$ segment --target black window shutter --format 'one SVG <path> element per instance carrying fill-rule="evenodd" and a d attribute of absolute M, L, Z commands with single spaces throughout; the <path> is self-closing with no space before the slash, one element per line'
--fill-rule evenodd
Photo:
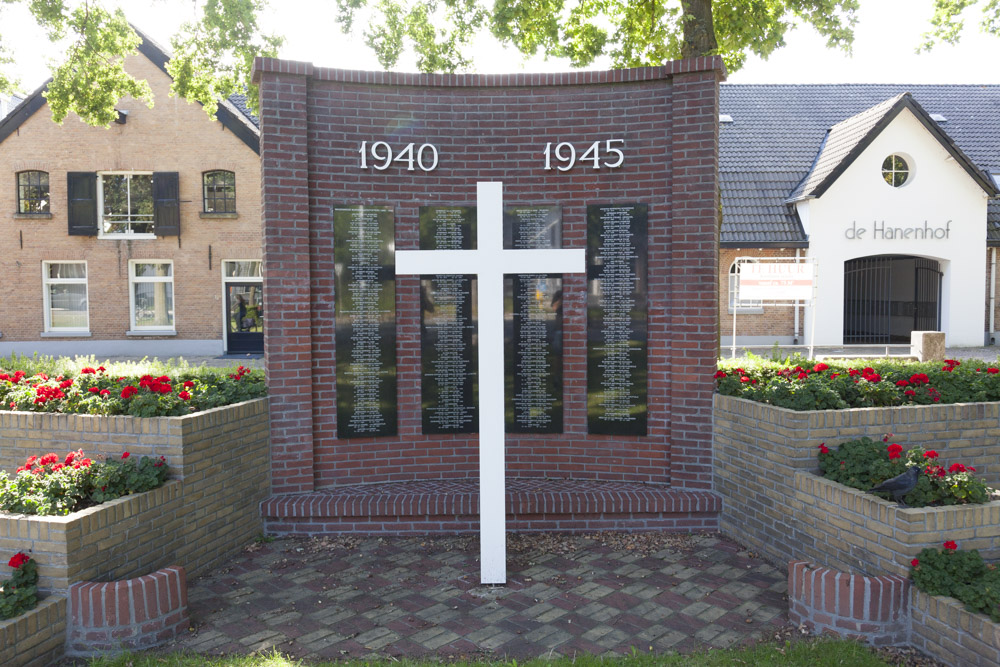
<path fill-rule="evenodd" d="M 67 176 L 68 190 L 68 234 L 82 236 L 96 236 L 98 232 L 97 197 L 97 174 L 93 172 L 68 172 Z"/>
<path fill-rule="evenodd" d="M 178 172 L 155 172 L 153 176 L 152 186 L 154 203 L 154 233 L 158 236 L 178 236 L 180 232 L 179 199 L 179 177 Z"/>

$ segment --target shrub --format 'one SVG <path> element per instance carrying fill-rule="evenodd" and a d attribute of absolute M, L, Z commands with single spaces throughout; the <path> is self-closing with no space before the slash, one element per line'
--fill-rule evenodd
<path fill-rule="evenodd" d="M 1000 401 L 1000 368 L 976 361 L 963 363 L 953 360 L 920 363 L 895 360 L 881 360 L 817 362 L 801 360 L 795 366 L 756 357 L 746 359 L 719 361 L 720 370 L 714 375 L 719 393 L 797 410 L 832 409 L 966 402 Z"/>
<path fill-rule="evenodd" d="M 0 583 L 0 619 L 7 620 L 15 617 L 35 607 L 37 603 L 37 587 L 38 575 L 36 562 L 25 554 L 19 552 L 9 560 L 8 565 L 14 569 L 10 578 Z"/>
<path fill-rule="evenodd" d="M 6 471 L 0 472 L 0 511 L 33 515 L 65 515 L 90 505 L 103 503 L 125 495 L 147 491 L 161 486 L 167 480 L 168 468 L 164 458 L 133 457 L 126 451 L 120 459 L 108 459 L 99 463 L 85 457 L 82 450 L 70 453 L 62 460 L 54 453 L 29 457 L 23 466 L 17 469 L 12 479 Z"/>
<path fill-rule="evenodd" d="M 1000 571 L 994 565 L 986 563 L 977 550 L 961 551 L 953 541 L 944 542 L 944 549 L 924 548 L 911 563 L 910 576 L 916 587 L 927 594 L 953 597 L 964 603 L 969 611 L 986 614 L 995 622 L 1000 622 Z"/>
<path fill-rule="evenodd" d="M 32 371 L 0 369 L 0 410 L 109 415 L 129 415 L 139 417 L 178 416 L 264 396 L 266 392 L 263 373 L 240 366 L 233 373 L 225 369 L 195 369 L 188 367 L 171 368 L 159 375 L 147 372 L 136 375 L 137 366 L 130 367 L 131 374 L 116 374 L 103 365 L 78 367 L 74 370 L 61 370 L 56 375 L 37 370 L 38 364 L 34 364 Z"/>
<path fill-rule="evenodd" d="M 917 466 L 922 468 L 916 487 L 902 499 L 906 504 L 913 507 L 965 504 L 982 504 L 990 501 L 992 491 L 975 474 L 975 468 L 958 463 L 947 466 L 941 462 L 937 451 L 912 448 L 904 453 L 901 445 L 889 442 L 889 435 L 881 441 L 873 441 L 867 437 L 843 443 L 833 450 L 822 443 L 818 456 L 820 469 L 824 477 L 856 489 L 867 491 L 882 482 L 903 473 L 908 467 Z M 880 497 L 889 498 L 889 493 L 879 493 Z"/>

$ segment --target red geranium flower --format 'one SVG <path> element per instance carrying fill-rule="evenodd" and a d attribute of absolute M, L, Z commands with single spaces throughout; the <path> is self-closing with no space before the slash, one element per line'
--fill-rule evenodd
<path fill-rule="evenodd" d="M 182 400 L 186 401 L 190 399 L 191 395 L 189 392 L 185 391 L 181 391 L 180 393 L 179 391 L 179 396 Z"/>
<path fill-rule="evenodd" d="M 100 392 L 100 388 L 95 386 L 91 387 L 90 387 L 88 391 L 91 393 L 98 393 Z"/>
<path fill-rule="evenodd" d="M 987 368 L 986 372 L 989 374 L 995 374 L 1000 373 L 1000 369 L 993 367 L 989 367 L 991 368 Z"/>
<path fill-rule="evenodd" d="M 905 396 L 911 397 L 916 395 L 916 392 L 913 390 L 905 390 L 904 393 Z"/>
<path fill-rule="evenodd" d="M 123 453 L 121 457 L 123 460 L 129 458 L 130 454 L 130 453 L 126 451 L 126 452 Z"/>
<path fill-rule="evenodd" d="M 916 558 L 915 558 L 911 560 L 911 566 L 915 568 L 919 566 L 919 560 Z"/>
<path fill-rule="evenodd" d="M 813 372 L 817 372 L 817 373 L 825 371 L 829 369 L 829 366 L 826 364 L 821 362 L 816 364 L 813 368 Z"/>
<path fill-rule="evenodd" d="M 820 452 L 824 454 L 829 453 L 829 448 L 824 444 L 826 443 L 821 443 L 818 447 L 820 451 Z"/>
<path fill-rule="evenodd" d="M 897 459 L 901 458 L 901 454 L 903 447 L 896 443 L 892 443 L 887 448 L 889 459 Z"/>
<path fill-rule="evenodd" d="M 939 457 L 938 453 L 934 450 L 928 450 L 928 451 L 924 453 L 924 458 L 927 459 L 935 459 Z"/>
<path fill-rule="evenodd" d="M 186 389 L 190 389 L 194 387 L 194 383 L 191 381 L 185 381 L 182 386 Z M 722 373 L 721 377 L 723 377 L 727 374 L 723 371 L 718 371 L 715 377 L 720 377 L 719 373 Z"/>
<path fill-rule="evenodd" d="M 124 387 L 121 393 L 121 399 L 127 399 L 134 395 L 138 393 L 138 389 L 131 385 Z"/>
<path fill-rule="evenodd" d="M 900 380 L 895 383 L 895 385 L 900 387 L 904 387 L 909 386 L 909 382 L 905 380 Z"/>
<path fill-rule="evenodd" d="M 727 376 L 726 372 L 722 370 L 718 370 L 714 375 L 713 378 L 716 379 L 722 378 Z M 194 384 L 189 381 L 184 383 L 184 387 L 187 387 Z"/>
<path fill-rule="evenodd" d="M 948 470 L 949 473 L 962 472 L 966 472 L 966 466 L 960 463 L 953 463 Z"/>
<path fill-rule="evenodd" d="M 957 550 L 957 543 L 952 540 L 944 542 L 943 546 L 945 550 L 953 551 Z"/>
<path fill-rule="evenodd" d="M 111 393 L 109 389 L 104 389 L 99 392 L 102 397 L 107 397 Z"/>
<path fill-rule="evenodd" d="M 83 374 L 95 374 L 96 370 L 90 367 L 85 367 L 81 369 L 80 373 Z"/>
<path fill-rule="evenodd" d="M 748 383 L 752 380 L 747 376 L 742 376 L 740 379 L 741 383 Z"/>
<path fill-rule="evenodd" d="M 19 568 L 28 561 L 30 560 L 30 557 L 21 552 L 19 552 L 9 560 L 8 565 L 9 566 L 15 569 Z"/>

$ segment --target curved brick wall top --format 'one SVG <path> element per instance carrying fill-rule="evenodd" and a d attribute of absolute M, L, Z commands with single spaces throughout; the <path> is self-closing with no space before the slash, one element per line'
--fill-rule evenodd
<path fill-rule="evenodd" d="M 587 432 L 586 280 L 581 273 L 563 278 L 564 433 L 507 435 L 507 475 L 659 483 L 685 489 L 710 489 L 712 380 L 717 341 L 717 213 L 718 80 L 724 75 L 719 58 L 699 58 L 652 68 L 607 72 L 506 75 L 427 75 L 335 71 L 290 61 L 258 60 L 255 76 L 261 87 L 261 151 L 265 212 L 264 234 L 265 292 L 268 303 L 267 351 L 272 443 L 272 492 L 284 494 L 352 484 L 469 478 L 478 475 L 478 444 L 476 434 L 425 435 L 421 429 L 419 279 L 409 276 L 396 278 L 396 334 L 399 434 L 391 437 L 342 439 L 337 434 L 332 219 L 336 204 L 391 205 L 395 215 L 395 249 L 417 249 L 420 205 L 474 205 L 477 181 L 502 181 L 506 204 L 560 204 L 564 248 L 586 247 L 586 209 L 589 204 L 648 203 L 648 436 L 593 436 Z M 625 159 L 616 169 L 543 170 L 542 153 L 547 142 L 570 141 L 580 147 L 612 138 L 623 141 Z M 359 146 L 378 140 L 397 146 L 431 144 L 440 151 L 440 164 L 432 172 L 360 169 Z"/>
<path fill-rule="evenodd" d="M 311 63 L 270 58 L 256 58 L 253 67 L 253 82 L 258 83 L 265 74 L 289 74 L 310 77 L 318 80 L 377 85 L 401 86 L 474 87 L 530 86 L 556 86 L 618 83 L 670 78 L 676 74 L 714 70 L 718 70 L 725 80 L 725 68 L 721 57 L 714 56 L 671 61 L 662 66 L 601 71 L 581 70 L 562 73 L 468 74 L 425 74 L 378 71 L 363 71 L 316 67 Z"/>

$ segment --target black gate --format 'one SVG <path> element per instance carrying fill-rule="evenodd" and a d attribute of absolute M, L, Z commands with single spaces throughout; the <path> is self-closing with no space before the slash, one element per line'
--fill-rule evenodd
<path fill-rule="evenodd" d="M 878 344 L 909 343 L 911 331 L 940 330 L 941 273 L 938 261 L 910 256 L 884 255 L 860 258 L 845 262 L 844 303 L 844 344 Z"/>

